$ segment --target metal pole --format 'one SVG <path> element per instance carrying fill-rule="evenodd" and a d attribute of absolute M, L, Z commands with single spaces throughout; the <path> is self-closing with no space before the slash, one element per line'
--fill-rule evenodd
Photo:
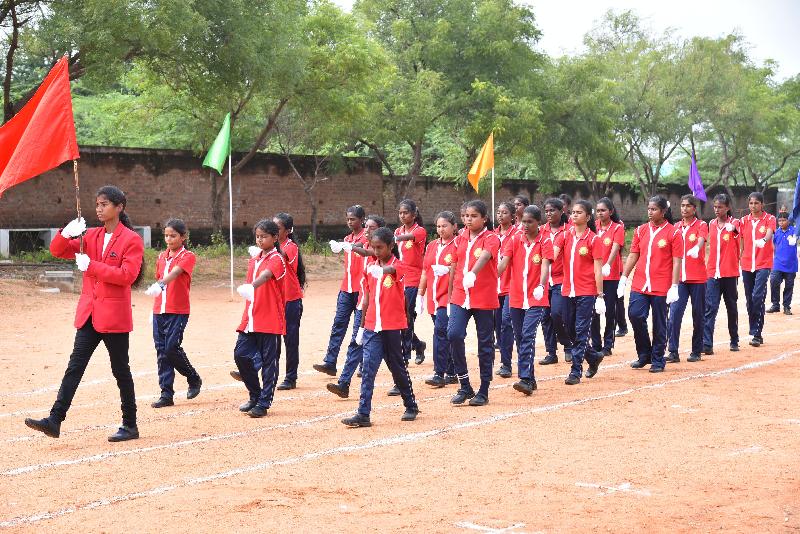
<path fill-rule="evenodd" d="M 491 170 L 491 195 L 492 209 L 491 207 L 492 213 L 492 226 L 494 229 L 496 223 L 495 218 L 496 218 L 495 203 L 495 184 L 494 165 Z"/>
<path fill-rule="evenodd" d="M 230 263 L 230 285 L 231 293 L 233 296 L 234 288 L 234 282 L 233 263 L 234 259 L 233 244 L 233 215 L 232 192 L 232 170 L 231 165 L 232 159 L 229 151 L 228 172 L 229 200 L 229 218 L 230 222 L 229 227 Z"/>

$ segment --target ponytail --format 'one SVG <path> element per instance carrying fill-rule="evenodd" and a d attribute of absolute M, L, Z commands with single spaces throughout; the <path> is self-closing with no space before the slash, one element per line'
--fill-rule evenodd
<path fill-rule="evenodd" d="M 661 195 L 655 195 L 649 199 L 649 202 L 655 203 L 663 212 L 664 217 L 670 224 L 674 224 L 674 221 L 669 201 L 665 197 Z"/>

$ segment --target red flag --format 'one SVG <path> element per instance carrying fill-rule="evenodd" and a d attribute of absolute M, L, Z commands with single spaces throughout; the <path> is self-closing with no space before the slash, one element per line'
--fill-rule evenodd
<path fill-rule="evenodd" d="M 65 161 L 79 158 L 73 116 L 67 58 L 63 57 L 54 66 L 29 102 L 10 120 L 0 128 L 0 198 L 7 189 L 56 167 Z"/>

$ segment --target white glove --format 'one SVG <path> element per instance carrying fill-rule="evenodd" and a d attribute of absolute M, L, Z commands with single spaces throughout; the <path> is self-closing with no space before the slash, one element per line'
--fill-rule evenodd
<path fill-rule="evenodd" d="M 355 340 L 356 344 L 360 346 L 363 345 L 363 338 L 365 329 L 363 327 L 359 327 Z"/>
<path fill-rule="evenodd" d="M 415 307 L 415 311 L 418 316 L 423 314 L 424 310 L 424 305 L 425 297 L 422 295 L 417 294 L 416 298 Z"/>
<path fill-rule="evenodd" d="M 602 267 L 601 272 L 604 277 L 607 276 L 609 276 L 611 272 L 611 266 L 608 264 L 604 264 Z"/>
<path fill-rule="evenodd" d="M 672 285 L 668 291 L 666 298 L 666 302 L 668 305 L 672 303 L 677 301 L 679 298 L 678 285 Z"/>
<path fill-rule="evenodd" d="M 349 253 L 352 251 L 353 245 L 352 243 L 348 242 L 341 242 L 340 244 L 341 248 L 344 252 Z"/>
<path fill-rule="evenodd" d="M 71 221 L 62 229 L 61 234 L 63 237 L 68 239 L 80 236 L 82 234 L 86 231 L 86 224 L 84 218 L 80 217 L 75 219 Z"/>
<path fill-rule="evenodd" d="M 467 290 L 473 287 L 475 283 L 476 279 L 476 275 L 472 271 L 468 271 L 463 277 L 462 283 L 465 290 Z"/>
<path fill-rule="evenodd" d="M 255 258 L 257 257 L 261 254 L 262 250 L 262 249 L 256 246 L 252 245 L 248 247 L 248 252 L 251 258 Z"/>
<path fill-rule="evenodd" d="M 538 285 L 533 291 L 533 295 L 534 299 L 539 300 L 543 299 L 544 293 L 544 289 L 542 285 Z"/>
<path fill-rule="evenodd" d="M 240 296 L 246 300 L 252 302 L 254 299 L 254 288 L 252 284 L 244 284 L 237 287 L 237 291 Z"/>
<path fill-rule="evenodd" d="M 762 238 L 755 241 L 755 244 L 757 248 L 762 248 L 764 247 L 766 243 L 766 239 L 764 238 Z"/>
<path fill-rule="evenodd" d="M 443 276 L 448 274 L 450 269 L 446 266 L 444 265 L 440 265 L 436 264 L 438 265 L 432 265 L 432 270 L 435 276 Z"/>
<path fill-rule="evenodd" d="M 724 225 L 724 229 L 729 232 L 733 232 L 735 230 L 735 226 L 732 223 L 728 222 Z"/>
<path fill-rule="evenodd" d="M 595 306 L 595 313 L 599 315 L 604 315 L 606 311 L 606 307 L 604 299 L 605 298 L 599 297 L 596 299 Z"/>
<path fill-rule="evenodd" d="M 688 251 L 687 252 L 687 256 L 693 258 L 697 258 L 699 254 L 699 245 L 696 245 Z"/>
<path fill-rule="evenodd" d="M 88 255 L 79 253 L 75 254 L 75 258 L 76 264 L 79 270 L 83 271 L 87 270 L 91 260 Z"/>
<path fill-rule="evenodd" d="M 367 268 L 367 273 L 376 279 L 379 281 L 384 273 L 383 268 L 379 265 L 374 263 Z"/>
<path fill-rule="evenodd" d="M 620 278 L 618 285 L 617 293 L 617 297 L 620 298 L 624 297 L 625 291 L 627 285 L 628 279 L 628 277 L 623 275 Z"/>
<path fill-rule="evenodd" d="M 793 235 L 787 238 L 787 241 L 790 246 L 795 246 L 797 241 L 797 237 Z"/>
<path fill-rule="evenodd" d="M 330 246 L 332 252 L 336 254 L 340 253 L 342 250 L 342 246 L 340 242 L 334 240 L 330 240 L 329 242 L 329 246 Z"/>
<path fill-rule="evenodd" d="M 162 292 L 162 288 L 160 284 L 156 282 L 155 282 L 146 289 L 145 294 L 148 296 L 155 297 L 161 294 Z"/>

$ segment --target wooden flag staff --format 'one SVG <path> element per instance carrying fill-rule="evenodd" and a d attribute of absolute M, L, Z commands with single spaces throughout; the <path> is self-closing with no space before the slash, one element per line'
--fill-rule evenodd
<path fill-rule="evenodd" d="M 73 167 L 75 187 L 76 202 L 77 218 L 80 219 L 81 217 L 80 193 L 79 178 L 78 163 L 77 159 L 73 159 Z M 83 254 L 83 233 L 80 236 L 80 253 Z"/>

